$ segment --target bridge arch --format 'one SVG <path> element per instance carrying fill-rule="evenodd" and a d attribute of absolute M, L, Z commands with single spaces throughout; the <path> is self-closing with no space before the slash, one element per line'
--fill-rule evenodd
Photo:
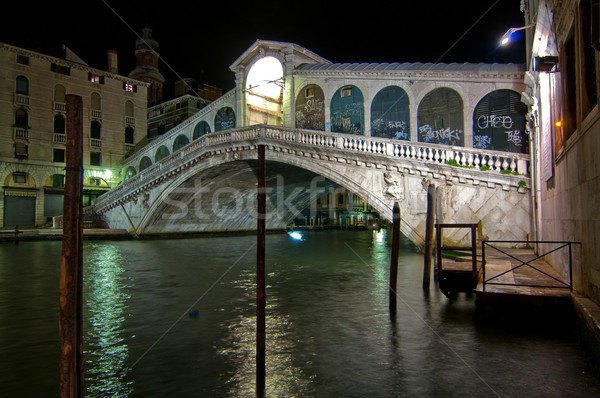
<path fill-rule="evenodd" d="M 235 111 L 231 107 L 227 106 L 219 109 L 216 114 L 214 120 L 215 132 L 235 128 L 236 126 L 236 118 Z"/>
<path fill-rule="evenodd" d="M 326 130 L 325 125 L 325 97 L 323 89 L 317 84 L 310 83 L 298 90 L 299 91 L 295 102 L 295 128 L 324 131 Z"/>
<path fill-rule="evenodd" d="M 529 140 L 525 129 L 528 107 L 521 100 L 521 95 L 516 91 L 509 89 L 499 89 L 486 94 L 478 103 L 475 108 L 473 114 L 473 148 L 488 149 L 510 152 L 529 153 Z"/>
<path fill-rule="evenodd" d="M 332 132 L 353 134 L 358 135 L 365 135 L 364 98 L 362 91 L 356 85 L 346 85 L 341 87 L 333 94 L 330 105 L 330 120 Z"/>
<path fill-rule="evenodd" d="M 464 117 L 464 105 L 462 97 L 456 90 L 446 87 L 440 87 L 428 92 L 419 103 L 417 115 L 418 131 L 418 141 L 428 143 L 458 146 L 464 146 L 465 142 Z"/>
<path fill-rule="evenodd" d="M 169 149 L 164 145 L 162 145 L 158 147 L 155 153 L 154 159 L 154 163 L 156 163 L 158 162 L 169 155 L 170 154 Z"/>
<path fill-rule="evenodd" d="M 125 181 L 134 176 L 137 174 L 136 171 L 135 167 L 131 166 L 130 166 L 126 168 L 124 174 L 124 178 L 123 178 Z"/>
<path fill-rule="evenodd" d="M 211 132 L 209 123 L 207 121 L 202 120 L 197 123 L 196 124 L 193 131 L 192 140 L 195 140 L 206 134 L 208 134 Z"/>
<path fill-rule="evenodd" d="M 382 88 L 374 97 L 371 104 L 371 136 L 403 140 L 410 140 L 410 100 L 407 92 L 399 86 L 392 85 Z"/>
<path fill-rule="evenodd" d="M 139 169 L 140 172 L 149 167 L 153 164 L 151 159 L 147 156 L 143 156 L 140 160 L 138 169 Z"/>
<path fill-rule="evenodd" d="M 188 137 L 184 134 L 180 134 L 174 139 L 172 147 L 172 152 L 176 152 L 177 151 L 183 147 L 189 144 L 190 141 Z"/>
<path fill-rule="evenodd" d="M 150 198 L 148 210 L 140 221 L 137 230 L 139 234 L 164 232 L 170 228 L 193 228 L 191 219 L 197 218 L 204 229 L 216 224 L 218 219 L 219 227 L 231 230 L 244 226 L 248 229 L 255 228 L 255 215 L 256 184 L 256 159 L 237 161 L 224 157 L 220 161 L 199 163 L 191 170 L 176 177 L 154 197 Z M 381 196 L 380 190 L 373 190 L 372 181 L 342 168 L 332 168 L 326 163 L 308 162 L 300 156 L 290 156 L 279 152 L 269 151 L 267 159 L 268 201 L 268 206 L 275 215 L 267 218 L 267 228 L 282 229 L 288 226 L 299 213 L 309 206 L 320 195 L 334 192 L 336 188 L 342 187 L 362 198 L 384 217 L 391 220 L 393 201 Z M 413 220 L 408 217 L 402 219 L 401 232 L 418 244 L 422 244 L 423 239 L 417 231 L 417 226 L 412 224 Z M 410 214 L 410 206 L 407 198 L 399 201 L 403 214 Z M 227 210 L 218 214 L 214 213 L 216 207 Z M 178 226 L 168 225 L 171 216 Z M 287 204 L 280 208 L 272 209 L 282 202 Z M 240 156 L 245 159 L 250 153 Z M 288 198 L 294 200 L 288 203 Z M 187 227 L 181 225 L 187 223 Z"/>

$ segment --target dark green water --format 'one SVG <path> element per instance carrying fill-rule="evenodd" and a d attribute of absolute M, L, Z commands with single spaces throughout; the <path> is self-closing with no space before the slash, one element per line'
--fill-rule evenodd
<path fill-rule="evenodd" d="M 389 318 L 387 293 L 390 251 L 390 233 L 332 231 L 305 233 L 304 241 L 294 241 L 287 235 L 267 235 L 267 395 L 274 397 L 538 397 L 553 396 L 583 397 L 600 396 L 600 380 L 595 376 L 575 334 L 569 329 L 562 331 L 484 324 L 473 321 L 474 297 L 460 295 L 453 302 L 438 292 L 433 281 L 428 295 L 421 289 L 423 258 L 408 241 L 403 241 L 398 278 L 398 311 L 395 323 Z M 153 241 L 86 241 L 84 249 L 85 351 L 87 397 L 254 397 L 255 266 L 256 262 L 255 236 Z M 0 243 L 0 397 L 58 397 L 58 291 L 61 242 Z"/>

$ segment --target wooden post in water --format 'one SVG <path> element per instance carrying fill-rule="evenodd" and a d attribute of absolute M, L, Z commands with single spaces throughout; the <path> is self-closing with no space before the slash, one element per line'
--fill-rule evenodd
<path fill-rule="evenodd" d="M 82 215 L 83 155 L 82 148 L 83 116 L 82 97 L 74 95 L 66 95 L 67 122 L 66 129 L 66 172 L 63 211 L 63 232 L 59 295 L 59 389 L 61 398 L 83 397 L 82 329 L 82 249 L 83 231 Z"/>
<path fill-rule="evenodd" d="M 393 208 L 393 215 L 392 219 L 393 223 L 392 228 L 392 247 L 390 268 L 389 302 L 390 312 L 395 315 L 396 309 L 396 298 L 397 280 L 398 266 L 399 244 L 400 226 L 401 218 L 399 206 L 398 202 L 395 202 Z"/>
<path fill-rule="evenodd" d="M 436 191 L 434 185 L 430 184 L 427 190 L 427 209 L 426 220 L 425 243 L 424 262 L 423 285 L 423 289 L 428 289 L 430 284 L 431 274 L 431 269 L 433 245 L 435 213 L 435 199 L 436 201 L 435 193 Z"/>
<path fill-rule="evenodd" d="M 266 193 L 265 150 L 265 145 L 258 145 L 258 166 L 257 209 L 258 207 L 257 216 L 257 321 L 256 344 L 256 396 L 262 398 L 265 393 L 265 336 L 266 330 L 265 311 L 266 301 L 265 278 L 265 249 L 266 209 Z"/>

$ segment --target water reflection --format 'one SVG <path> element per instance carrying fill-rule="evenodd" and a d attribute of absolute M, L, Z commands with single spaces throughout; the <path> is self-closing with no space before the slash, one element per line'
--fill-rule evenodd
<path fill-rule="evenodd" d="M 227 362 L 231 364 L 234 370 L 227 382 L 228 388 L 227 396 L 238 397 L 255 397 L 256 375 L 256 305 L 249 306 L 245 305 L 248 301 L 254 303 L 256 286 L 254 273 L 248 270 L 244 270 L 239 279 L 232 282 L 234 287 L 245 290 L 244 296 L 249 300 L 241 302 L 234 312 L 241 312 L 236 318 L 222 325 L 227 331 L 227 337 L 223 339 L 217 350 L 217 354 L 223 356 Z M 295 343 L 299 338 L 295 332 L 293 323 L 289 315 L 282 315 L 278 309 L 279 305 L 277 295 L 267 284 L 266 327 L 266 369 L 265 392 L 266 396 L 279 397 L 286 397 L 302 395 L 309 387 L 311 381 L 294 362 L 293 354 L 295 347 Z M 271 273 L 266 278 L 274 285 L 278 277 L 278 273 Z"/>
<path fill-rule="evenodd" d="M 87 262 L 84 266 L 84 292 L 86 296 L 87 312 L 88 325 L 89 330 L 85 332 L 85 348 L 84 357 L 86 361 L 86 384 L 88 395 L 92 397 L 128 397 L 132 391 L 132 381 L 127 380 L 127 373 L 128 347 L 122 325 L 127 313 L 127 303 L 130 297 L 127 291 L 130 284 L 123 274 L 125 261 L 119 248 L 114 245 L 103 243 L 101 244 L 91 244 L 86 247 L 88 253 L 86 257 Z"/>

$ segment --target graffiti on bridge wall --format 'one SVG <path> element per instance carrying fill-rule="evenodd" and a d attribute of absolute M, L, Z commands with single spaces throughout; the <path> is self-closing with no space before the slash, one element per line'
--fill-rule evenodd
<path fill-rule="evenodd" d="M 464 142 L 464 134 L 462 129 L 456 129 L 449 127 L 434 130 L 430 125 L 426 124 L 419 127 L 419 141 L 421 142 L 439 144 L 459 146 L 463 146 Z"/>

